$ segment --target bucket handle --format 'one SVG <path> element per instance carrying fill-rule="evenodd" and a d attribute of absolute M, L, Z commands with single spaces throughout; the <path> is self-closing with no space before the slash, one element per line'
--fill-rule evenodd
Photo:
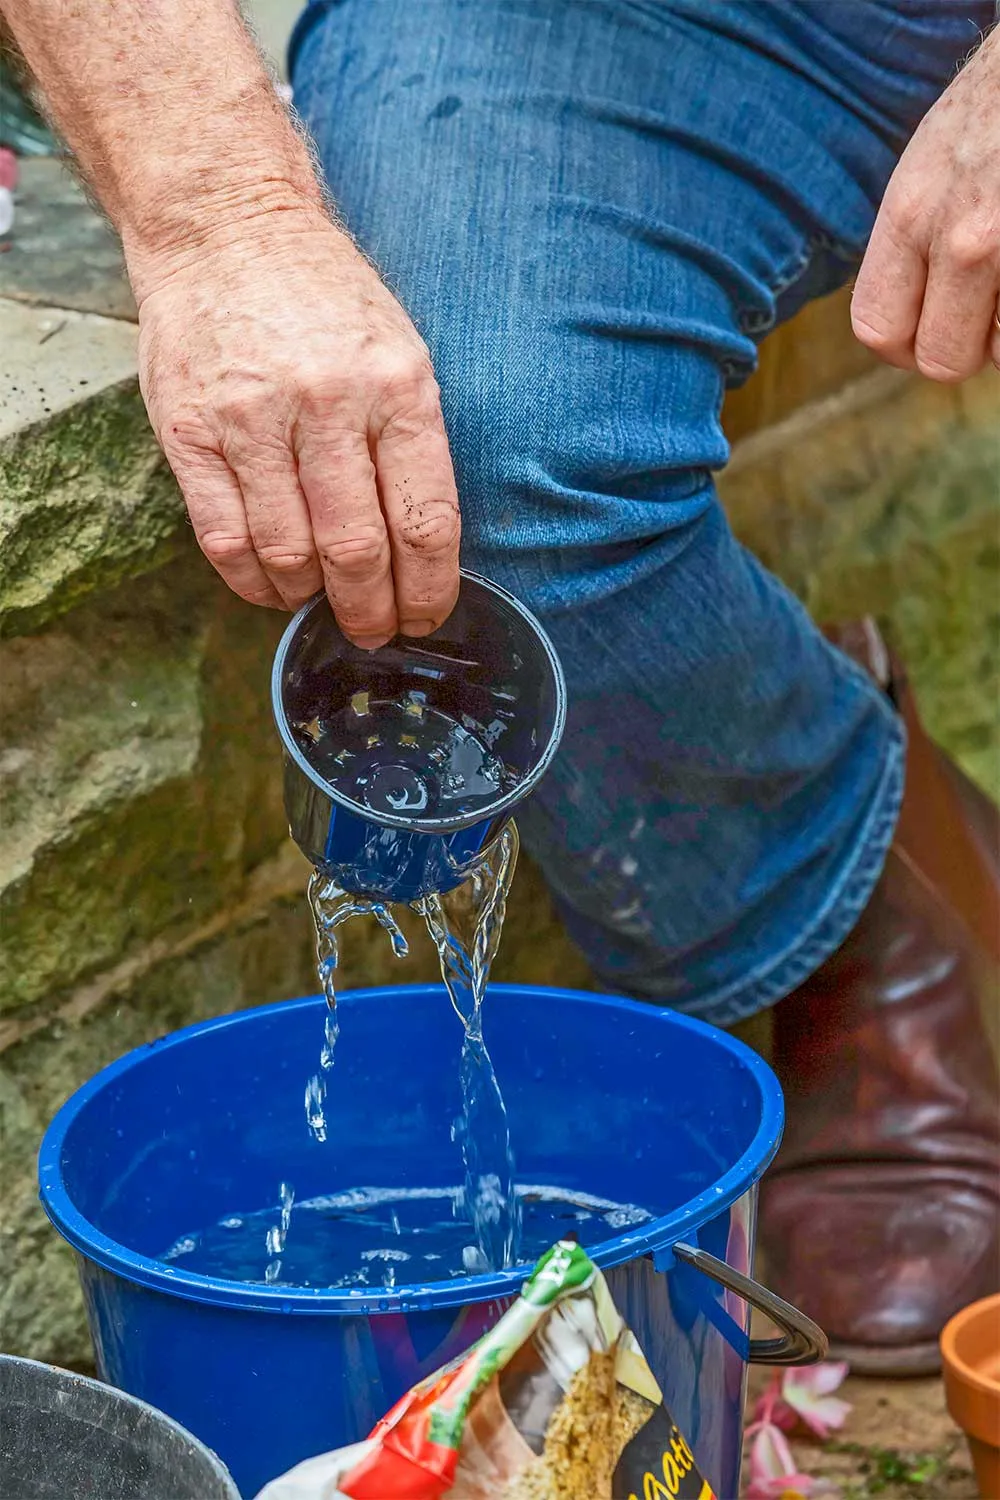
<path fill-rule="evenodd" d="M 775 1366 L 800 1366 L 823 1362 L 829 1351 L 828 1339 L 822 1329 L 802 1312 L 751 1278 L 737 1271 L 726 1262 L 699 1248 L 685 1243 L 675 1243 L 672 1248 L 675 1257 L 718 1283 L 767 1316 L 781 1331 L 779 1338 L 750 1338 L 747 1362 Z"/>

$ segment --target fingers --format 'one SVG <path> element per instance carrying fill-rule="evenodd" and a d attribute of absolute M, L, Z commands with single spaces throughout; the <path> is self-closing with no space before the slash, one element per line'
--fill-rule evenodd
<path fill-rule="evenodd" d="M 183 493 L 198 542 L 205 556 L 231 589 L 248 602 L 280 609 L 285 607 L 282 596 L 266 574 L 257 556 L 249 528 L 243 496 L 239 482 L 223 455 L 207 449 L 184 449 L 167 455 Z"/>
<path fill-rule="evenodd" d="M 296 610 L 323 586 L 323 575 L 314 539 L 310 514 L 299 480 L 292 452 L 284 443 L 270 451 L 256 449 L 250 461 L 234 463 L 246 511 L 248 529 L 257 558 L 273 587 L 289 610 Z"/>
<path fill-rule="evenodd" d="M 991 360 L 996 369 L 1000 372 L 1000 300 L 998 300 L 993 312 L 991 322 L 990 355 Z"/>
<path fill-rule="evenodd" d="M 374 651 L 398 632 L 421 637 L 437 629 L 452 611 L 459 591 L 459 507 L 437 387 L 426 351 L 416 345 L 392 348 L 350 382 L 320 364 L 273 408 L 240 387 L 223 410 L 160 423 L 161 441 L 183 489 L 198 541 L 209 560 L 233 590 L 249 601 L 294 610 L 324 587 L 343 632 L 361 647 Z"/>
<path fill-rule="evenodd" d="M 897 223 L 888 198 L 878 216 L 854 288 L 851 307 L 852 328 L 860 342 L 889 364 L 906 369 L 916 368 L 915 340 L 921 314 L 927 275 L 926 262 Z"/>
<path fill-rule="evenodd" d="M 902 368 L 918 370 L 928 378 L 945 382 L 959 382 L 977 372 L 994 349 L 993 322 L 998 292 L 995 235 L 964 218 L 933 233 L 905 211 L 905 200 L 890 188 L 877 219 L 854 289 L 851 312 L 853 329 L 858 339 L 886 362 Z"/>
<path fill-rule="evenodd" d="M 388 528 L 400 631 L 409 636 L 425 636 L 439 627 L 453 610 L 459 591 L 460 514 L 450 454 L 435 386 L 432 382 L 422 404 L 390 419 L 378 435 L 376 451 L 379 493 Z"/>
<path fill-rule="evenodd" d="M 927 377 L 938 381 L 955 382 L 968 378 L 981 368 L 987 356 L 997 295 L 997 270 L 985 255 L 981 256 L 971 244 L 966 248 L 953 242 L 939 251 L 932 248 L 926 289 L 915 339 L 916 367 Z"/>
<path fill-rule="evenodd" d="M 400 361 L 392 374 L 383 369 L 379 399 L 370 407 L 365 432 L 346 424 L 334 405 L 319 402 L 299 424 L 296 440 L 299 479 L 308 507 L 327 592 L 344 633 L 365 649 L 374 649 L 398 632 L 421 637 L 437 629 L 453 610 L 459 587 L 459 505 L 436 384 L 428 362 L 421 355 Z"/>
<path fill-rule="evenodd" d="M 230 452 L 187 443 L 167 454 L 182 486 L 200 547 L 231 589 L 250 602 L 294 610 L 324 586 L 343 632 L 366 650 L 381 646 L 400 629 L 414 637 L 429 634 L 447 619 L 457 599 L 460 521 L 454 477 L 433 377 L 387 418 L 380 409 L 374 463 L 367 434 L 323 409 L 314 409 L 297 427 L 294 451 L 283 442 L 245 447 L 230 440 Z"/>
<path fill-rule="evenodd" d="M 398 630 L 393 584 L 390 545 L 377 494 L 375 471 L 365 433 L 338 429 L 316 412 L 300 425 L 297 447 L 299 481 L 307 503 L 327 594 L 343 632 L 359 646 L 371 650 L 387 642 Z"/>

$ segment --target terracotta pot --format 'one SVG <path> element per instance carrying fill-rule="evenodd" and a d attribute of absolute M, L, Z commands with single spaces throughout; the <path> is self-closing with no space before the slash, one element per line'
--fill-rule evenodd
<path fill-rule="evenodd" d="M 966 1434 L 982 1500 L 1000 1500 L 1000 1293 L 965 1307 L 948 1322 L 941 1336 L 945 1388 L 948 1407 L 953 1418 Z"/>

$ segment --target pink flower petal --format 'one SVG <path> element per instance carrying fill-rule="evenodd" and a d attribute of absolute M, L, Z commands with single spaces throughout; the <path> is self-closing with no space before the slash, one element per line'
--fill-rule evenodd
<path fill-rule="evenodd" d="M 829 1436 L 830 1432 L 841 1428 L 852 1409 L 851 1404 L 837 1398 L 829 1397 L 817 1402 L 810 1413 L 802 1413 L 802 1419 L 820 1439 L 824 1439 Z"/>
<path fill-rule="evenodd" d="M 800 1422 L 799 1413 L 783 1399 L 774 1404 L 771 1416 L 771 1423 L 786 1433 L 791 1433 Z"/>
<path fill-rule="evenodd" d="M 786 1394 L 790 1387 L 807 1392 L 813 1396 L 820 1397 L 828 1395 L 840 1387 L 848 1372 L 848 1365 L 844 1362 L 829 1361 L 806 1367 L 793 1367 L 783 1370 L 781 1380 L 782 1394 Z"/>
<path fill-rule="evenodd" d="M 750 1467 L 751 1479 L 756 1482 L 785 1477 L 795 1473 L 796 1467 L 787 1441 L 782 1432 L 772 1425 L 765 1425 L 759 1432 L 752 1443 L 750 1455 Z"/>
<path fill-rule="evenodd" d="M 776 1497 L 781 1500 L 781 1492 L 773 1486 L 777 1484 L 785 1484 L 784 1480 L 769 1479 L 764 1481 L 752 1480 L 744 1492 L 744 1500 L 772 1500 Z"/>
<path fill-rule="evenodd" d="M 813 1371 L 815 1388 L 818 1395 L 827 1395 L 838 1389 L 849 1374 L 849 1364 L 844 1361 L 828 1361 L 809 1368 Z"/>
<path fill-rule="evenodd" d="M 839 1489 L 829 1480 L 800 1473 L 794 1473 L 789 1475 L 776 1476 L 763 1480 L 752 1480 L 744 1492 L 744 1500 L 833 1500 L 840 1495 Z"/>
<path fill-rule="evenodd" d="M 784 1427 L 784 1408 L 790 1408 L 819 1438 L 825 1438 L 831 1430 L 841 1428 L 851 1409 L 851 1404 L 827 1394 L 840 1386 L 847 1372 L 847 1365 L 841 1362 L 829 1362 L 818 1366 L 790 1369 L 784 1372 L 781 1386 L 782 1404 L 776 1408 L 772 1419 Z"/>

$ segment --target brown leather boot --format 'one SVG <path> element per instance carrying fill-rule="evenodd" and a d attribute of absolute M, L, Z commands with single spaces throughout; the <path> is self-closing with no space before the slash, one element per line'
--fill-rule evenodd
<path fill-rule="evenodd" d="M 774 1014 L 773 1062 L 786 1095 L 787 1123 L 782 1150 L 762 1189 L 761 1230 L 769 1276 L 780 1293 L 814 1317 L 829 1333 L 832 1351 L 860 1373 L 910 1375 L 939 1369 L 938 1334 L 953 1311 L 1000 1288 L 1000 1095 L 993 1049 L 983 1023 L 983 1006 L 995 1002 L 1000 960 L 1000 825 L 996 809 L 929 740 L 919 721 L 911 694 L 870 622 L 831 635 L 835 642 L 866 665 L 892 696 L 906 722 L 909 738 L 906 792 L 895 841 L 875 892 L 849 939 L 806 983 L 780 1003 Z"/>

